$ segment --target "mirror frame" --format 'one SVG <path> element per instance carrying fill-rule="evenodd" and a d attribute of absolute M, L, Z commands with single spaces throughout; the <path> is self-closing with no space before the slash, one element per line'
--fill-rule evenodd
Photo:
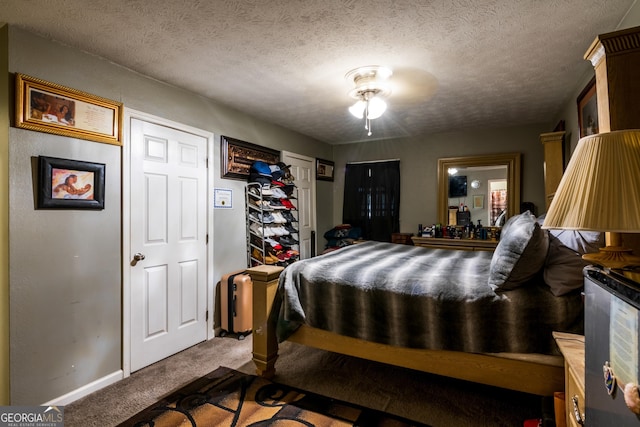
<path fill-rule="evenodd" d="M 460 157 L 442 158 L 438 160 L 438 222 L 446 225 L 448 216 L 448 169 L 452 167 L 464 168 L 465 167 L 488 166 L 507 166 L 507 189 L 508 193 L 507 210 L 509 217 L 519 213 L 519 208 L 521 201 L 521 153 L 491 154 L 489 155 Z"/>

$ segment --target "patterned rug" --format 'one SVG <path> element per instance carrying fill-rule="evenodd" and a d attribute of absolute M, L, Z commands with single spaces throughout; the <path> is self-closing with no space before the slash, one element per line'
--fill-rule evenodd
<path fill-rule="evenodd" d="M 201 427 L 218 426 L 286 427 L 305 426 L 311 427 L 338 426 L 378 426 L 383 427 L 428 426 L 378 411 L 339 401 L 301 390 L 271 382 L 263 378 L 238 372 L 228 368 L 221 367 L 193 382 L 127 420 L 119 426 L 152 426 L 156 427 L 193 426 Z"/>

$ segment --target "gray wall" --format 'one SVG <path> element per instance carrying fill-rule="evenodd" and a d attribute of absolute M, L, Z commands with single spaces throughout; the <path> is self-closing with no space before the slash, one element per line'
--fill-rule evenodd
<path fill-rule="evenodd" d="M 122 346 L 121 197 L 121 147 L 14 128 L 9 131 L 10 229 L 10 372 L 12 404 L 40 404 L 68 393 L 121 369 Z M 281 150 L 285 150 L 311 157 L 332 158 L 330 146 L 307 137 L 261 121 L 184 90 L 151 79 L 99 58 L 44 39 L 16 27 L 9 27 L 8 72 L 21 73 L 121 102 L 127 107 L 214 133 L 214 187 L 233 189 L 233 209 L 214 211 L 214 236 L 210 240 L 214 257 L 213 280 L 217 281 L 223 273 L 246 267 L 244 211 L 244 182 L 220 178 L 220 134 Z M 35 210 L 34 205 L 34 158 L 41 155 L 106 163 L 106 209 L 102 211 L 67 211 Z M 332 211 L 330 192 L 327 187 L 318 185 L 318 218 L 329 218 Z"/>
<path fill-rule="evenodd" d="M 0 253 L 2 263 L 8 263 L 10 295 L 11 404 L 39 404 L 81 387 L 120 368 L 121 334 L 121 253 L 119 204 L 120 178 L 120 148 L 112 146 L 12 128 L 8 132 L 0 121 L 3 136 L 9 134 L 10 227 L 9 254 Z M 573 94 L 559 111 L 556 122 L 525 127 L 458 132 L 413 138 L 331 147 L 306 137 L 266 123 L 193 94 L 144 77 L 104 60 L 49 41 L 13 27 L 9 31 L 8 49 L 0 48 L 2 72 L 20 72 L 122 102 L 128 107 L 213 132 L 216 137 L 214 165 L 215 186 L 234 189 L 234 210 L 214 212 L 214 280 L 225 272 L 245 267 L 243 182 L 220 179 L 219 136 L 225 135 L 277 149 L 336 161 L 336 182 L 317 182 L 319 246 L 323 245 L 322 233 L 341 221 L 343 174 L 345 162 L 400 158 L 402 171 L 401 231 L 414 233 L 418 223 L 429 223 L 436 218 L 437 158 L 444 157 L 518 151 L 524 153 L 522 200 L 535 202 L 539 210 L 544 206 L 542 178 L 542 150 L 537 135 L 550 131 L 559 119 L 566 120 L 571 146 L 577 139 L 576 97 L 594 73 L 588 62 L 583 76 L 577 76 Z M 103 212 L 35 211 L 33 198 L 33 156 L 52 155 L 107 163 L 107 209 Z M 618 28 L 640 25 L 640 7 L 636 4 Z M 0 342 L 0 362 L 10 350 Z M 6 303 L 6 289 L 0 289 L 0 303 Z M 6 389 L 7 379 L 2 375 L 0 385 Z M 0 223 L 6 211 L 0 205 Z M 7 102 L 0 109 L 5 118 Z M 585 52 L 592 41 L 585 40 Z M 7 332 L 0 330 L 3 340 Z"/>
<path fill-rule="evenodd" d="M 10 315 L 12 404 L 36 404 L 64 394 L 101 376 L 119 370 L 122 350 L 121 337 L 120 211 L 120 148 L 115 146 L 70 139 L 63 142 L 60 137 L 12 128 L 10 132 L 10 255 Z M 105 209 L 101 211 L 63 210 L 35 210 L 34 199 L 38 154 L 106 164 Z"/>
<path fill-rule="evenodd" d="M 9 132 L 9 76 L 6 71 L 8 67 L 8 27 L 0 25 L 0 89 L 0 138 L 0 405 L 8 405 L 10 393 L 9 386 L 9 286 L 9 215 L 8 211 L 9 201 L 9 172 L 8 146 Z"/>
<path fill-rule="evenodd" d="M 550 131 L 548 126 L 542 124 L 523 127 L 512 127 L 437 134 L 421 137 L 334 146 L 334 157 L 336 164 L 336 179 L 334 187 L 334 203 L 333 220 L 336 225 L 342 222 L 344 171 L 346 163 L 350 162 L 400 159 L 401 177 L 400 232 L 417 233 L 418 224 L 429 224 L 438 222 L 437 207 L 437 163 L 439 158 L 518 152 L 522 153 L 522 179 L 521 200 L 534 202 L 540 214 L 544 208 L 543 152 L 539 137 L 541 133 Z"/>

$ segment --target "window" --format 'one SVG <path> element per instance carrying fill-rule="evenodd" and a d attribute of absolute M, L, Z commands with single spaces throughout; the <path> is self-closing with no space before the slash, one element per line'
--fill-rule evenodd
<path fill-rule="evenodd" d="M 381 162 L 346 164 L 343 210 L 343 223 L 361 228 L 363 238 L 368 240 L 385 241 L 391 241 L 391 234 L 399 231 L 400 170 L 398 160 Z"/>

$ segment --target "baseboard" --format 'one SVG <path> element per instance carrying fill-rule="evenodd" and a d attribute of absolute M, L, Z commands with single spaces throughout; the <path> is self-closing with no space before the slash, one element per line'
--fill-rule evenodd
<path fill-rule="evenodd" d="M 63 406 L 88 395 L 105 387 L 115 383 L 124 378 L 124 374 L 122 370 L 117 371 L 112 373 L 83 386 L 64 395 L 42 404 L 44 406 Z"/>

